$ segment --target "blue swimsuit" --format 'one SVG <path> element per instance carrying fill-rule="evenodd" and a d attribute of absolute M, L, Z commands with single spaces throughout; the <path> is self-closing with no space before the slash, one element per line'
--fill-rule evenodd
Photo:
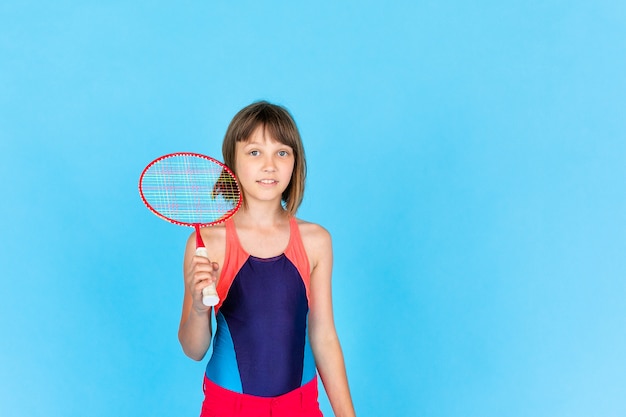
<path fill-rule="evenodd" d="M 316 369 L 308 338 L 309 282 L 310 276 L 309 264 L 295 217 L 290 219 L 290 239 L 284 254 L 270 258 L 257 258 L 246 253 L 240 243 L 232 219 L 226 222 L 226 248 L 225 259 L 217 289 L 221 302 L 216 307 L 217 328 L 213 346 L 213 354 L 206 367 L 206 377 L 217 385 L 234 392 L 264 397 L 275 397 L 301 387 L 316 377 Z"/>

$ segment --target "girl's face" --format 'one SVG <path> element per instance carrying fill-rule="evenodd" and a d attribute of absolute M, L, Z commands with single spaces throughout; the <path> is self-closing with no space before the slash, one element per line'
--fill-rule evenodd
<path fill-rule="evenodd" d="M 262 124 L 253 131 L 248 141 L 236 142 L 235 155 L 235 171 L 247 201 L 253 200 L 268 201 L 276 200 L 280 204 L 282 194 L 289 185 L 293 172 L 295 159 L 292 148 L 277 141 L 269 135 Z"/>

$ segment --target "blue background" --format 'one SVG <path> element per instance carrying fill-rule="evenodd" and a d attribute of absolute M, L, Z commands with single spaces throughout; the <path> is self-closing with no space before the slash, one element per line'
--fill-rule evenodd
<path fill-rule="evenodd" d="M 200 410 L 203 365 L 184 357 L 176 337 L 182 297 L 181 257 L 189 230 L 164 223 L 142 206 L 136 184 L 144 165 L 159 155 L 176 151 L 195 151 L 221 157 L 221 141 L 230 119 L 240 108 L 260 98 L 286 105 L 294 114 L 304 139 L 309 165 L 308 189 L 299 216 L 322 224 L 333 234 L 335 250 L 334 296 L 336 317 L 358 416 L 372 416 L 626 416 L 626 256 L 626 7 L 624 1 L 357 1 L 300 3 L 275 1 L 7 1 L 0 5 L 0 184 L 1 198 L 0 409 L 4 416 L 196 416 Z"/>

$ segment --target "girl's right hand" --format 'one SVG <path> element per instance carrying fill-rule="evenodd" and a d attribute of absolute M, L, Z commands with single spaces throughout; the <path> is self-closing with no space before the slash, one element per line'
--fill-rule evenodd
<path fill-rule="evenodd" d="M 194 255 L 186 274 L 185 279 L 188 294 L 190 294 L 192 299 L 192 309 L 198 312 L 206 312 L 211 308 L 205 305 L 202 302 L 203 297 L 202 290 L 211 284 L 216 284 L 218 279 L 218 274 L 219 266 L 217 262 L 212 262 L 207 258 L 203 256 Z"/>

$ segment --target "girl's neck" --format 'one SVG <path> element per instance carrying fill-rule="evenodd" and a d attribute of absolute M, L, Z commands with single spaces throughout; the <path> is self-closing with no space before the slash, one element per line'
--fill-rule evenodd
<path fill-rule="evenodd" d="M 246 206 L 241 207 L 234 217 L 234 220 L 240 225 L 246 225 L 260 227 L 270 227 L 283 222 L 289 217 L 287 213 L 281 206 L 258 204 L 249 204 Z"/>

